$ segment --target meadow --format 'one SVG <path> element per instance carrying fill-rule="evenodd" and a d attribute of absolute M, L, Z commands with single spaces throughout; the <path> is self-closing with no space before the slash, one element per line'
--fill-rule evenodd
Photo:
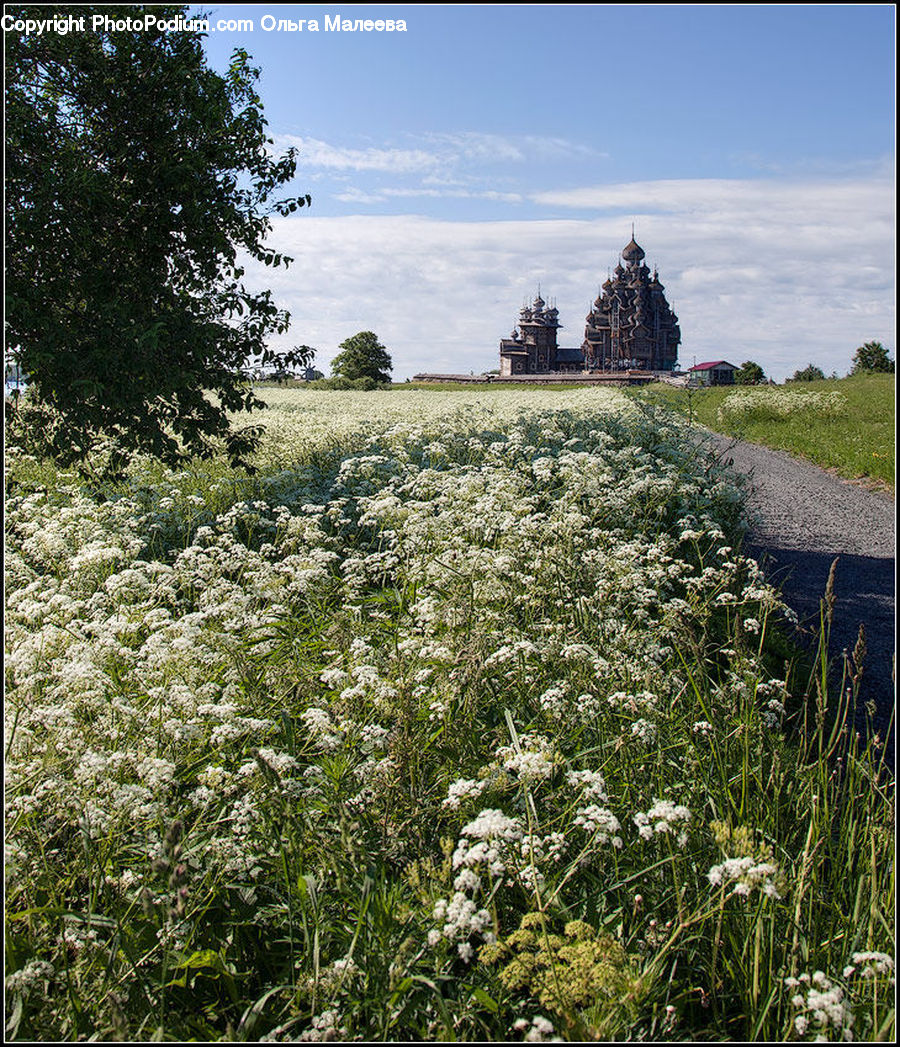
<path fill-rule="evenodd" d="M 850 728 L 859 667 L 849 656 L 840 688 L 829 685 L 827 639 L 833 597 L 823 593 L 821 645 L 812 661 L 790 644 L 790 612 L 742 549 L 745 497 L 739 484 L 676 416 L 607 389 L 324 392 L 264 389 L 266 434 L 252 476 L 217 459 L 174 471 L 142 459 L 117 483 L 61 472 L 13 445 L 7 448 L 6 793 L 7 1039 L 215 1041 L 873 1040 L 894 1038 L 893 790 L 877 737 L 862 741 Z"/>
<path fill-rule="evenodd" d="M 865 374 L 839 379 L 791 383 L 776 387 L 716 387 L 691 391 L 656 384 L 636 394 L 648 402 L 664 404 L 714 430 L 807 458 L 845 478 L 860 480 L 893 492 L 895 485 L 895 376 L 891 374 Z"/>

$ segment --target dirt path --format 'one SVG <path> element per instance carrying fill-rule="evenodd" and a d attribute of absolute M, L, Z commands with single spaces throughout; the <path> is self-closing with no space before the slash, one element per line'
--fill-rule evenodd
<path fill-rule="evenodd" d="M 755 519 L 750 531 L 748 552 L 762 563 L 770 580 L 777 584 L 803 624 L 816 624 L 831 564 L 838 557 L 835 579 L 836 601 L 830 654 L 837 657 L 844 648 L 852 651 L 862 622 L 866 635 L 867 655 L 860 695 L 862 701 L 874 700 L 878 709 L 877 722 L 883 732 L 894 702 L 895 604 L 895 504 L 890 495 L 868 491 L 783 452 L 710 434 L 714 446 L 751 482 L 750 510 Z M 893 738 L 889 739 L 889 750 L 893 753 Z"/>

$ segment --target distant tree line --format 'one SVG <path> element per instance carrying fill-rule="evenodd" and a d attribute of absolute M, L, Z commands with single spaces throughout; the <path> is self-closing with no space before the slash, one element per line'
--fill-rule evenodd
<path fill-rule="evenodd" d="M 880 373 L 895 373 L 895 363 L 889 356 L 884 346 L 879 341 L 869 341 L 855 350 L 849 375 Z M 735 384 L 744 385 L 757 385 L 765 383 L 767 379 L 761 366 L 753 360 L 747 360 L 735 371 L 734 378 Z M 796 370 L 788 382 L 808 382 L 826 379 L 826 375 L 820 367 L 810 363 L 806 367 Z M 834 371 L 829 377 L 835 379 L 839 376 Z"/>
<path fill-rule="evenodd" d="M 824 380 L 826 376 L 820 368 L 812 364 L 808 364 L 805 368 L 797 370 L 789 380 L 793 382 L 810 382 L 820 380 Z"/>
<path fill-rule="evenodd" d="M 878 373 L 894 373 L 895 365 L 884 346 L 879 341 L 870 341 L 865 343 L 856 350 L 852 359 L 852 365 L 849 374 L 854 375 Z M 810 363 L 805 368 L 796 371 L 789 381 L 798 382 L 810 382 L 827 378 L 821 368 Z M 833 372 L 830 378 L 838 378 L 837 373 Z"/>

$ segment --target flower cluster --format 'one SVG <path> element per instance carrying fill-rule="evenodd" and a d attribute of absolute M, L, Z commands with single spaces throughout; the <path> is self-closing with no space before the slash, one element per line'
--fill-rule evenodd
<path fill-rule="evenodd" d="M 623 847 L 623 839 L 617 834 L 621 828 L 619 821 L 609 810 L 594 804 L 583 807 L 576 808 L 576 816 L 574 820 L 574 825 L 582 827 L 586 832 L 596 835 L 597 841 L 601 843 L 611 842 L 614 847 L 619 848 Z"/>
<path fill-rule="evenodd" d="M 480 781 L 469 779 L 459 779 L 449 784 L 447 797 L 443 802 L 443 806 L 452 809 L 456 809 L 466 800 L 479 796 L 487 785 L 487 781 Z"/>
<path fill-rule="evenodd" d="M 854 1016 L 846 1000 L 843 988 L 836 984 L 821 971 L 817 971 L 811 976 L 805 973 L 796 978 L 790 977 L 785 979 L 785 987 L 791 994 L 791 1005 L 795 1012 L 793 1026 L 800 1037 L 815 1033 L 815 1040 L 828 1039 L 831 1032 L 848 1042 L 853 1039 Z"/>
<path fill-rule="evenodd" d="M 538 735 L 523 735 L 516 745 L 499 747 L 498 756 L 504 769 L 515 774 L 520 781 L 531 782 L 549 778 L 553 774 L 554 763 L 557 758 L 552 745 L 546 738 Z"/>
<path fill-rule="evenodd" d="M 608 934 L 598 932 L 588 923 L 578 920 L 567 922 L 560 934 L 544 913 L 533 911 L 523 917 L 518 928 L 507 937 L 481 949 L 480 958 L 488 964 L 500 963 L 499 979 L 512 992 L 526 990 L 545 1008 L 571 1025 L 578 1012 L 590 1007 L 595 1021 L 600 1018 L 596 1031 L 597 1039 L 602 1038 L 604 1013 L 620 1010 L 642 991 L 641 979 L 635 977 L 634 958 L 627 953 L 620 942 Z M 529 1028 L 524 1018 L 513 1027 L 519 1032 Z M 548 1021 L 541 1031 L 547 1034 L 553 1030 Z"/>
<path fill-rule="evenodd" d="M 691 812 L 686 806 L 674 804 L 671 800 L 656 799 L 648 812 L 640 812 L 634 816 L 633 821 L 637 827 L 639 836 L 644 840 L 651 840 L 656 835 L 675 835 L 677 846 L 684 847 L 687 841 L 686 827 L 691 820 Z"/>
<path fill-rule="evenodd" d="M 748 897 L 754 889 L 759 888 L 767 897 L 781 898 L 775 880 L 779 870 L 774 863 L 767 861 L 758 861 L 749 855 L 738 858 L 728 858 L 723 863 L 713 866 L 706 875 L 712 886 L 726 886 L 733 883 L 731 894 Z"/>
<path fill-rule="evenodd" d="M 297 1039 L 301 1042 L 322 1042 L 341 1041 L 347 1038 L 350 1029 L 339 1025 L 340 1017 L 336 1011 L 329 1009 L 314 1017 L 310 1028 L 301 1033 Z"/>
<path fill-rule="evenodd" d="M 847 411 L 847 397 L 837 391 L 804 391 L 766 388 L 753 390 L 742 390 L 729 393 L 723 400 L 718 410 L 719 421 L 740 421 L 788 417 L 801 412 L 809 412 L 828 417 L 840 416 Z"/>
<path fill-rule="evenodd" d="M 517 1019 L 513 1024 L 513 1031 L 524 1033 L 523 1042 L 544 1042 L 554 1033 L 554 1027 L 552 1022 L 540 1015 L 536 1015 L 530 1022 L 525 1018 Z"/>
<path fill-rule="evenodd" d="M 478 909 L 474 901 L 467 897 L 463 890 L 456 890 L 449 900 L 439 899 L 434 908 L 432 915 L 433 919 L 443 925 L 440 930 L 429 931 L 428 939 L 429 945 L 434 946 L 444 937 L 452 941 L 459 940 L 457 947 L 460 958 L 467 962 L 471 961 L 474 951 L 468 940 L 472 935 L 482 934 L 491 924 L 491 915 L 484 909 Z M 464 877 L 458 882 L 471 889 L 478 885 L 470 882 L 472 877 Z"/>
<path fill-rule="evenodd" d="M 771 848 L 767 845 L 755 843 L 753 831 L 744 826 L 733 828 L 722 822 L 712 822 L 711 828 L 718 844 L 726 853 L 730 852 L 735 856 L 728 857 L 721 863 L 711 867 L 706 877 L 713 886 L 724 888 L 732 884 L 730 895 L 746 897 L 758 889 L 768 898 L 777 899 L 782 897 L 783 885 L 783 874 L 773 860 Z"/>
<path fill-rule="evenodd" d="M 5 984 L 6 991 L 11 994 L 17 993 L 26 995 L 36 990 L 41 991 L 55 973 L 53 965 L 46 961 L 40 960 L 29 960 L 23 967 L 7 976 Z"/>
<path fill-rule="evenodd" d="M 855 975 L 865 980 L 873 980 L 883 976 L 888 978 L 892 986 L 895 982 L 894 973 L 894 959 L 886 953 L 875 951 L 854 952 L 851 957 L 852 963 L 846 966 L 843 972 L 844 979 Z"/>
<path fill-rule="evenodd" d="M 566 772 L 565 779 L 568 785 L 581 790 L 584 796 L 604 802 L 608 801 L 606 782 L 601 772 L 593 770 L 586 769 L 582 770 L 574 770 Z"/>

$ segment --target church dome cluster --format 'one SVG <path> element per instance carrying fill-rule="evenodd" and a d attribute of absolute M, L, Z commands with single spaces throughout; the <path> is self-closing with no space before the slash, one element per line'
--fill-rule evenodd
<path fill-rule="evenodd" d="M 554 305 L 549 308 L 539 292 L 531 305 L 525 304 L 520 313 L 517 330 L 500 344 L 501 375 L 616 371 L 630 369 L 668 372 L 674 368 L 681 337 L 678 319 L 666 300 L 663 287 L 654 268 L 653 274 L 643 262 L 646 254 L 632 235 L 614 271 L 603 284 L 587 315 L 584 339 L 579 349 L 557 347 L 558 311 Z"/>

